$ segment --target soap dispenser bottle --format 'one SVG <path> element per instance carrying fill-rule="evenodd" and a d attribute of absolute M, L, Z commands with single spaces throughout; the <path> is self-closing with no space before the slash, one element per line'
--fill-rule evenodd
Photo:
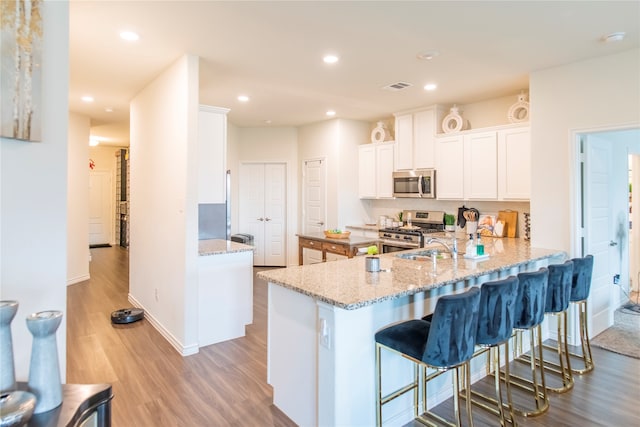
<path fill-rule="evenodd" d="M 473 234 L 469 234 L 469 240 L 467 244 L 465 249 L 465 253 L 468 257 L 472 257 L 476 255 L 476 246 L 474 240 Z"/>

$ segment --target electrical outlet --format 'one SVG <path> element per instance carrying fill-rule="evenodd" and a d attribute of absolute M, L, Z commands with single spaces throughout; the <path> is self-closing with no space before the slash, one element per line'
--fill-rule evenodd
<path fill-rule="evenodd" d="M 620 281 L 620 274 L 615 274 L 613 277 L 613 283 L 616 285 L 618 285 Z"/>
<path fill-rule="evenodd" d="M 158 288 L 155 288 L 155 300 L 158 301 L 159 301 L 159 295 Z"/>
<path fill-rule="evenodd" d="M 322 318 L 320 320 L 320 344 L 324 347 L 328 349 L 332 348 L 331 347 L 331 340 L 330 327 L 326 319 Z"/>

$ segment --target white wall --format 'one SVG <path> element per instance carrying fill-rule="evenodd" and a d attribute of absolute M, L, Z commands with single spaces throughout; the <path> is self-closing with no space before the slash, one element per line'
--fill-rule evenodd
<path fill-rule="evenodd" d="M 328 228 L 342 228 L 355 222 L 360 223 L 366 214 L 365 203 L 358 199 L 358 145 L 368 142 L 370 137 L 370 123 L 340 119 L 335 119 L 299 127 L 300 168 L 298 174 L 298 178 L 302 183 L 302 164 L 305 159 L 326 158 L 327 164 L 327 214 L 326 223 Z M 303 200 L 301 189 L 299 193 L 301 204 Z"/>
<path fill-rule="evenodd" d="M 532 73 L 530 77 L 532 154 L 531 230 L 533 246 L 562 249 L 572 253 L 572 235 L 577 208 L 573 205 L 575 187 L 574 148 L 573 132 L 590 131 L 603 128 L 640 126 L 640 51 L 636 49 L 622 53 L 570 64 Z"/>
<path fill-rule="evenodd" d="M 90 123 L 89 117 L 69 112 L 68 145 L 68 193 L 67 206 L 68 210 L 67 223 L 68 230 L 67 235 L 67 284 L 72 284 L 89 279 L 89 229 L 88 225 L 89 211 L 89 166 L 88 168 Z"/>
<path fill-rule="evenodd" d="M 183 354 L 197 352 L 197 286 L 198 227 L 197 220 L 197 166 L 198 58 L 192 55 L 185 55 L 179 59 L 139 93 L 131 102 L 130 173 L 131 177 L 130 232 L 130 298 L 142 306 L 161 333 Z"/>
<path fill-rule="evenodd" d="M 287 171 L 287 223 L 287 265 L 297 265 L 297 239 L 295 235 L 298 231 L 298 166 L 299 162 L 298 153 L 298 132 L 296 128 L 284 127 L 240 128 L 232 127 L 229 132 L 228 143 L 228 155 L 227 159 L 232 178 L 232 233 L 241 233 L 245 231 L 237 228 L 239 219 L 238 209 L 239 201 L 239 168 L 241 163 L 250 163 L 254 162 L 265 163 L 271 162 L 278 163 L 285 163 Z"/>
<path fill-rule="evenodd" d="M 32 338 L 26 327 L 25 318 L 31 313 L 46 310 L 62 310 L 65 314 L 56 335 L 62 381 L 66 379 L 66 294 L 67 270 L 67 189 L 68 131 L 69 21 L 68 2 L 45 1 L 43 5 L 42 118 L 42 142 L 32 143 L 1 138 L 0 167 L 0 298 L 19 300 L 20 306 L 12 325 L 14 356 L 17 380 L 27 381 L 28 377 Z"/>

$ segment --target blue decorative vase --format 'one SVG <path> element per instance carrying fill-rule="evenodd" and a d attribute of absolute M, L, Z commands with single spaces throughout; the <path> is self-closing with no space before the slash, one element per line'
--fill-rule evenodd
<path fill-rule="evenodd" d="M 33 336 L 33 340 L 28 383 L 29 389 L 36 396 L 37 400 L 34 414 L 46 412 L 59 406 L 62 402 L 62 387 L 59 367 L 56 337 L 56 332 L 61 322 L 63 315 L 61 311 L 44 311 L 32 314 L 26 318 L 27 327 Z"/>
<path fill-rule="evenodd" d="M 12 391 L 16 389 L 14 358 L 12 343 L 11 323 L 18 309 L 19 305 L 17 301 L 0 301 L 0 392 Z"/>

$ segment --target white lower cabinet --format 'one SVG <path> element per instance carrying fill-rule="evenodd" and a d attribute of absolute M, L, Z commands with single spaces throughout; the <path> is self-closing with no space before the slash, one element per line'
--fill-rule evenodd
<path fill-rule="evenodd" d="M 378 143 L 374 144 L 359 145 L 359 198 L 393 198 L 393 179 L 392 179 L 394 167 L 394 143 Z"/>
<path fill-rule="evenodd" d="M 475 131 L 452 135 L 439 136 L 436 140 L 436 195 L 438 199 L 453 200 L 528 200 L 530 196 L 530 135 L 528 126 L 506 129 Z"/>

